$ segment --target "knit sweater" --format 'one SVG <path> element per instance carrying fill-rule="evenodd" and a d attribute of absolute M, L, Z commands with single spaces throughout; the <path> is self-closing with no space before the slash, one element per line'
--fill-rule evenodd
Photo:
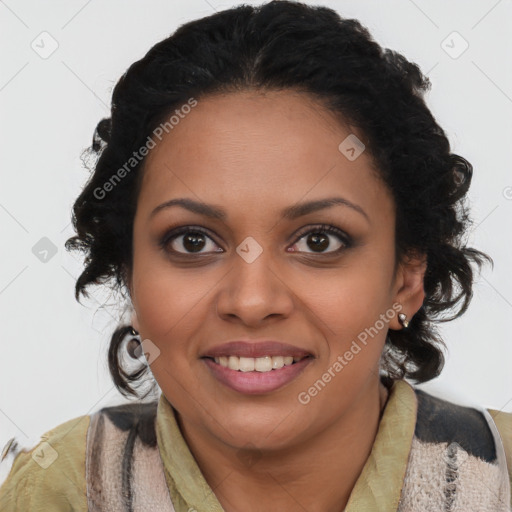
<path fill-rule="evenodd" d="M 172 406 L 162 393 L 158 400 L 150 403 L 131 403 L 104 408 L 92 414 L 75 418 L 44 434 L 38 445 L 29 450 L 16 448 L 14 442 L 4 453 L 14 458 L 8 477 L 0 488 L 0 511 L 102 511 L 223 512 L 223 508 L 205 479 L 180 431 Z M 463 512 L 511 512 L 512 446 L 512 414 L 490 409 L 463 406 L 441 399 L 416 388 L 405 381 L 396 381 L 391 388 L 371 452 L 349 498 L 345 512 L 379 511 L 386 512 L 417 512 L 442 511 Z"/>

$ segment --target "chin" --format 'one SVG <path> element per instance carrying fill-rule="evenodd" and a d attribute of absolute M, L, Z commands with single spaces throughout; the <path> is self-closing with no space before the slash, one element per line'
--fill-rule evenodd
<path fill-rule="evenodd" d="M 296 418 L 286 410 L 279 412 L 263 414 L 251 413 L 239 414 L 232 416 L 225 414 L 219 422 L 212 425 L 226 444 L 239 449 L 254 447 L 260 450 L 277 450 L 290 447 L 296 443 L 301 442 L 304 431 L 304 421 L 297 423 Z M 222 424 L 225 428 L 217 426 Z"/>

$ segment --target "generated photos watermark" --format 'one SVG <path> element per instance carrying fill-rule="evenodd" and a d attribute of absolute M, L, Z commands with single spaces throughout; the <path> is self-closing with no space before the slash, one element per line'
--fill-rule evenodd
<path fill-rule="evenodd" d="M 369 338 L 373 338 L 388 325 L 391 320 L 402 310 L 403 306 L 399 303 L 394 303 L 386 312 L 381 314 L 378 320 L 371 326 L 366 328 L 357 335 L 357 340 L 353 340 L 350 347 L 343 354 L 338 356 L 335 362 L 305 391 L 300 392 L 297 397 L 300 404 L 306 405 L 326 387 L 326 385 L 342 371 L 356 355 L 360 353 L 362 349 L 361 345 L 366 346 Z"/>
<path fill-rule="evenodd" d="M 192 96 L 191 98 L 171 115 L 165 122 L 160 124 L 153 130 L 152 134 L 147 137 L 146 141 L 138 150 L 133 152 L 131 157 L 100 187 L 97 187 L 93 192 L 94 197 L 99 200 L 104 199 L 108 193 L 112 191 L 118 183 L 130 173 L 149 153 L 157 144 L 155 138 L 161 141 L 164 133 L 168 133 L 184 119 L 198 103 Z"/>

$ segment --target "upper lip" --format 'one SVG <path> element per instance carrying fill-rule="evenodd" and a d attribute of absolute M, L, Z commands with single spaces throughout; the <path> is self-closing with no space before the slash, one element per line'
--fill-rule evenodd
<path fill-rule="evenodd" d="M 200 357 L 211 357 L 232 356 L 256 358 L 267 356 L 283 356 L 304 357 L 312 355 L 311 352 L 296 346 L 276 341 L 270 340 L 248 341 L 236 340 L 212 347 L 204 352 Z"/>

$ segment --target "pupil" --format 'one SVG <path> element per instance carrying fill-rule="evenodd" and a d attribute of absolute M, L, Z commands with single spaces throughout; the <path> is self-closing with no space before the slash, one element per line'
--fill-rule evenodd
<path fill-rule="evenodd" d="M 329 245 L 329 239 L 325 235 L 319 234 L 311 234 L 308 240 L 308 244 L 312 250 L 318 249 L 323 250 L 323 249 L 327 249 Z M 309 240 L 310 241 L 313 241 L 313 246 L 309 245 Z"/>
<path fill-rule="evenodd" d="M 186 249 L 191 252 L 197 252 L 201 250 L 204 246 L 204 236 L 198 232 L 194 234 L 189 234 L 186 236 L 184 238 L 183 244 Z"/>

